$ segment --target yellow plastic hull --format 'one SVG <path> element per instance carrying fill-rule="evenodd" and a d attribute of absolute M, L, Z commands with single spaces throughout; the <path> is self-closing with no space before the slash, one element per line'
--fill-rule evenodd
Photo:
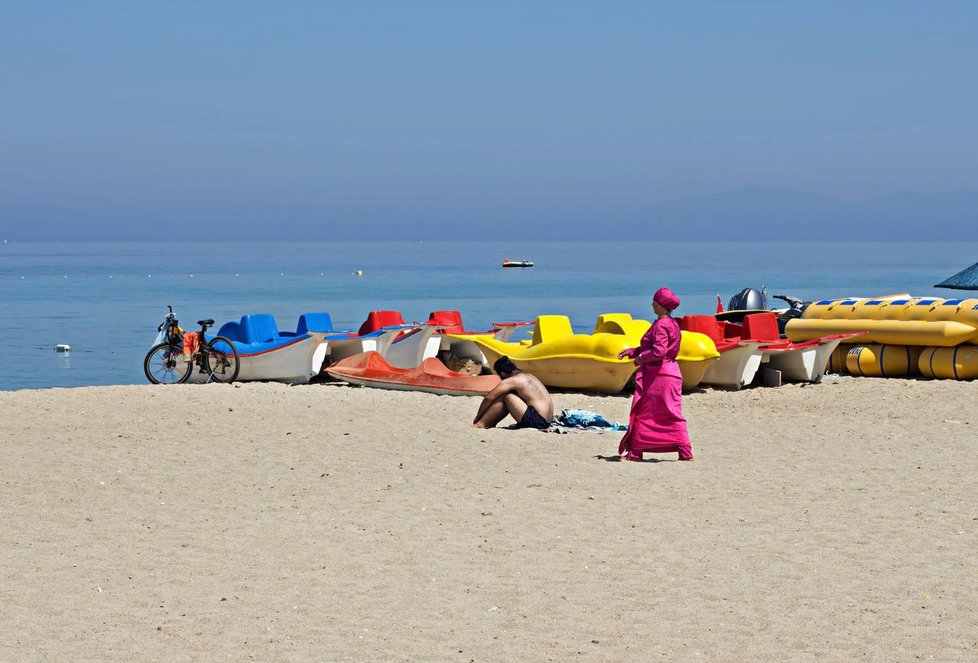
<path fill-rule="evenodd" d="M 712 357 L 696 360 L 677 360 L 682 376 L 682 387 L 683 391 L 689 391 L 699 386 L 710 367 L 718 361 L 720 357 Z"/>
<path fill-rule="evenodd" d="M 545 356 L 535 357 L 517 356 L 511 351 L 504 348 L 493 347 L 482 339 L 478 339 L 471 339 L 480 345 L 490 365 L 503 355 L 508 356 L 519 369 L 535 375 L 542 382 L 549 387 L 606 393 L 617 393 L 623 390 L 635 372 L 635 367 L 630 361 L 624 362 L 606 360 L 594 357 L 576 356 Z"/>
<path fill-rule="evenodd" d="M 570 327 L 564 316 L 542 316 L 538 318 L 532 341 L 528 344 L 502 342 L 488 335 L 476 335 L 454 336 L 467 339 L 479 346 L 491 366 L 500 356 L 508 356 L 518 368 L 534 375 L 549 387 L 606 393 L 619 393 L 626 387 L 637 369 L 630 359 L 619 360 L 616 356 L 624 349 L 637 346 L 650 325 L 648 321 L 632 320 L 625 314 L 605 314 L 616 316 L 627 316 L 629 320 L 619 319 L 621 333 L 606 331 L 590 334 L 567 333 Z M 720 357 L 710 337 L 693 332 L 683 332 L 678 360 L 683 377 L 683 388 L 688 390 L 697 387 L 709 366 Z"/>
<path fill-rule="evenodd" d="M 681 336 L 680 350 L 677 360 L 683 379 L 683 390 L 688 391 L 698 387 L 708 370 L 719 361 L 720 355 L 713 341 L 707 335 L 696 332 L 682 331 Z"/>

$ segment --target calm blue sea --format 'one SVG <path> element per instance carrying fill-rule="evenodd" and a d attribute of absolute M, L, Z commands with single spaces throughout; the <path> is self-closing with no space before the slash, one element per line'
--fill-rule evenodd
<path fill-rule="evenodd" d="M 0 247 L 0 390 L 143 383 L 142 362 L 169 304 L 186 329 L 200 318 L 214 318 L 219 324 L 250 312 L 273 313 L 282 329 L 293 329 L 301 312 L 328 311 L 338 328 L 357 329 L 370 310 L 398 309 L 408 321 L 426 319 L 430 310 L 459 309 L 468 330 L 485 330 L 495 321 L 531 320 L 538 314 L 568 314 L 576 330 L 590 332 L 598 313 L 623 312 L 648 319 L 650 294 L 661 285 L 670 285 L 684 300 L 678 313 L 713 313 L 718 293 L 725 302 L 742 288 L 767 286 L 769 295 L 787 293 L 805 300 L 908 292 L 915 295 L 958 296 L 959 292 L 932 288 L 933 284 L 978 261 L 978 242 L 724 242 L 362 242 L 322 243 L 6 243 Z M 503 258 L 534 260 L 533 269 L 502 269 Z M 72 346 L 69 354 L 56 353 L 57 343 Z"/>

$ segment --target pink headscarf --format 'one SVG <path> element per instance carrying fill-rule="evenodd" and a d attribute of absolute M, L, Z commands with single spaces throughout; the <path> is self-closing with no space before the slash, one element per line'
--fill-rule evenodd
<path fill-rule="evenodd" d="M 656 291 L 653 297 L 653 301 L 670 311 L 675 310 L 680 304 L 680 298 L 667 287 L 663 287 Z"/>

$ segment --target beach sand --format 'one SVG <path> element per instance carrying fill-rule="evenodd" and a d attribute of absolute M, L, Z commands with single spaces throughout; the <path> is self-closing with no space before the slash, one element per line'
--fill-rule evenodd
<path fill-rule="evenodd" d="M 978 383 L 828 377 L 821 384 L 692 393 L 683 398 L 697 462 L 612 462 L 620 435 L 469 428 L 478 399 L 324 385 L 123 386 L 0 393 L 2 632 L 0 661 L 890 661 L 904 660 L 975 661 L 978 653 Z M 554 404 L 597 411 L 612 420 L 627 421 L 630 398 L 558 393 Z"/>

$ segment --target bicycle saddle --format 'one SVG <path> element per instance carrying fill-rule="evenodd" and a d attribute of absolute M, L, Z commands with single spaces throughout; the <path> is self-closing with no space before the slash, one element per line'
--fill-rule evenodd
<path fill-rule="evenodd" d="M 209 319 L 205 320 L 199 320 L 197 321 L 198 325 L 210 327 L 214 325 L 214 320 L 212 319 Z"/>

